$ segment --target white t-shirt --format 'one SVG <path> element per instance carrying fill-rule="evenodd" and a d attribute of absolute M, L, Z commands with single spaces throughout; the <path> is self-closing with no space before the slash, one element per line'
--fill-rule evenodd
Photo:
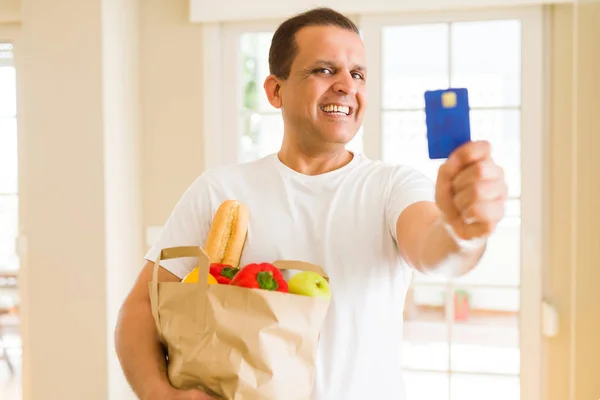
<path fill-rule="evenodd" d="M 351 162 L 338 170 L 315 176 L 302 175 L 281 163 L 276 153 L 245 164 L 218 167 L 207 171 L 197 178 L 184 194 L 170 216 L 158 240 L 146 255 L 146 260 L 156 260 L 159 249 L 173 246 L 204 245 L 213 215 L 220 204 L 227 199 L 236 199 L 246 204 L 250 212 L 248 234 L 240 265 L 284 259 L 302 260 L 322 266 L 329 275 L 333 298 L 321 333 L 317 359 L 314 400 L 405 399 L 400 356 L 401 351 L 404 302 L 412 271 L 400 256 L 396 242 L 396 222 L 400 214 L 408 205 L 420 201 L 434 201 L 434 183 L 421 173 L 409 167 L 392 165 L 367 159 L 363 154 L 355 154 Z M 194 267 L 196 259 L 177 259 L 160 262 L 164 267 L 181 278 Z"/>

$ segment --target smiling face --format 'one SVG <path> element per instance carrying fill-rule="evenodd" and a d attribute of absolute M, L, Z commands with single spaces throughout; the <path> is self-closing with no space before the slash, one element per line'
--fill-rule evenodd
<path fill-rule="evenodd" d="M 366 105 L 366 60 L 364 48 L 361 38 L 355 32 L 331 26 L 311 26 L 300 29 L 295 36 L 298 52 L 292 64 L 288 79 L 282 80 L 270 75 L 265 82 L 265 87 L 269 100 L 274 107 L 281 108 L 285 127 L 285 135 L 295 142 L 314 151 L 322 150 L 327 151 L 340 147 L 352 140 L 361 126 Z"/>

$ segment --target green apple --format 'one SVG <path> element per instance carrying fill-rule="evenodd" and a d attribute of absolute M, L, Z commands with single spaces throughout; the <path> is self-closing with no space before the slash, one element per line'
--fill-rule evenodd
<path fill-rule="evenodd" d="M 290 293 L 312 297 L 331 299 L 331 292 L 329 284 L 326 279 L 316 272 L 310 271 L 302 271 L 291 277 L 288 281 L 289 294 Z"/>

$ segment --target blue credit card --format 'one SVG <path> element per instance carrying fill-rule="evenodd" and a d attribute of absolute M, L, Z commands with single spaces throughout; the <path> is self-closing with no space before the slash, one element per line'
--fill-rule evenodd
<path fill-rule="evenodd" d="M 471 140 L 470 123 L 470 110 L 468 96 L 468 90 L 465 88 L 449 88 L 451 89 L 425 91 L 425 105 L 428 148 L 430 159 L 441 159 L 448 158 L 453 151 L 463 144 Z"/>

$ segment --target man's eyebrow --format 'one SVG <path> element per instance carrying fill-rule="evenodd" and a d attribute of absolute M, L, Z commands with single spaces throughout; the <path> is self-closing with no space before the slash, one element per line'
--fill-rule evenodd
<path fill-rule="evenodd" d="M 332 67 L 335 67 L 335 63 L 331 61 L 320 59 L 322 60 L 317 60 L 315 63 L 316 65 Z M 366 67 L 358 64 L 355 64 L 353 70 L 362 71 L 366 71 Z"/>

